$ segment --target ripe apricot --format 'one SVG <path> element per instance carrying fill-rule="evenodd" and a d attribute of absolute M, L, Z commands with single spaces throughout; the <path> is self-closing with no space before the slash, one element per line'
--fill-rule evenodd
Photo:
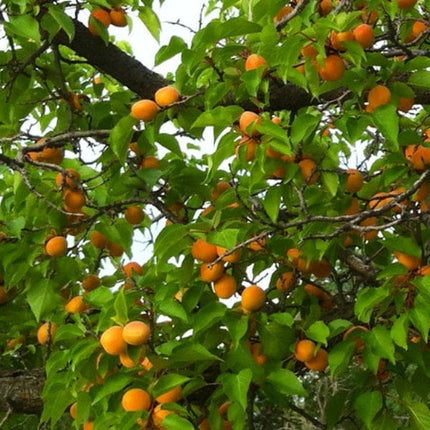
<path fill-rule="evenodd" d="M 267 63 L 265 59 L 261 56 L 257 54 L 250 54 L 247 58 L 245 62 L 245 70 L 247 71 L 255 69 L 259 67 L 266 67 Z"/>
<path fill-rule="evenodd" d="M 154 169 L 158 169 L 160 168 L 159 164 L 159 160 L 154 156 L 147 156 L 145 157 L 144 157 L 140 165 L 141 170 L 142 169 L 146 169 L 150 168 Z"/>
<path fill-rule="evenodd" d="M 158 396 L 154 399 L 160 404 L 172 402 L 177 402 L 181 396 L 182 390 L 181 386 L 177 386 Z"/>
<path fill-rule="evenodd" d="M 70 406 L 69 411 L 70 416 L 72 419 L 76 419 L 77 415 L 77 402 L 75 402 Z"/>
<path fill-rule="evenodd" d="M 135 346 L 144 344 L 148 340 L 150 336 L 150 329 L 148 325 L 141 321 L 131 321 L 125 325 L 122 331 L 122 337 L 125 342 L 130 345 L 135 345 Z"/>
<path fill-rule="evenodd" d="M 120 7 L 113 7 L 109 12 L 111 24 L 118 27 L 123 27 L 127 26 L 126 11 Z"/>
<path fill-rule="evenodd" d="M 365 344 L 363 340 L 360 336 L 360 332 L 366 332 L 370 331 L 365 327 L 363 326 L 358 325 L 360 326 L 353 326 L 349 328 L 344 332 L 343 337 L 344 342 L 348 339 L 354 342 L 355 344 L 355 349 L 358 353 L 359 352 L 363 350 L 365 346 Z"/>
<path fill-rule="evenodd" d="M 124 252 L 124 248 L 120 245 L 110 241 L 108 241 L 106 245 L 110 256 L 115 257 L 120 257 Z"/>
<path fill-rule="evenodd" d="M 48 343 L 52 343 L 54 340 L 55 335 L 57 330 L 57 324 L 54 322 L 45 322 L 38 328 L 37 333 L 37 339 L 39 343 L 39 344 L 44 345 Z"/>
<path fill-rule="evenodd" d="M 376 226 L 378 223 L 378 218 L 376 217 L 369 217 L 360 222 L 360 226 L 365 227 Z M 376 238 L 378 234 L 378 230 L 376 229 L 370 229 L 366 231 L 365 231 L 363 235 L 364 239 L 368 241 L 372 240 Z"/>
<path fill-rule="evenodd" d="M 261 366 L 268 360 L 268 356 L 266 355 L 261 351 L 262 347 L 261 343 L 254 343 L 250 345 L 250 350 L 252 357 L 257 365 Z"/>
<path fill-rule="evenodd" d="M 98 287 L 100 284 L 100 280 L 98 276 L 94 274 L 89 274 L 89 275 L 82 279 L 81 284 L 82 284 L 82 288 L 86 291 L 91 291 Z"/>
<path fill-rule="evenodd" d="M 81 190 L 75 189 L 68 189 L 64 192 L 63 199 L 66 208 L 70 212 L 76 213 L 81 211 L 82 207 L 86 204 L 86 199 L 85 195 Z"/>
<path fill-rule="evenodd" d="M 109 12 L 104 9 L 100 8 L 97 8 L 91 12 L 88 25 L 88 30 L 89 28 L 90 33 L 96 36 L 100 34 L 94 23 L 95 20 L 100 23 L 103 27 L 107 28 L 110 24 L 111 22 L 111 18 Z"/>
<path fill-rule="evenodd" d="M 76 188 L 77 184 L 80 179 L 80 175 L 76 170 L 72 169 L 65 169 L 65 171 L 64 172 L 60 172 L 56 175 L 55 182 L 58 187 L 62 187 L 65 186 L 71 188 Z"/>
<path fill-rule="evenodd" d="M 377 210 L 382 208 L 388 204 L 393 200 L 393 196 L 392 198 L 389 193 L 385 192 L 379 192 L 375 194 L 374 194 L 370 200 L 369 201 L 368 206 L 370 210 Z"/>
<path fill-rule="evenodd" d="M 412 27 L 409 35 L 405 38 L 405 42 L 409 43 L 414 41 L 424 32 L 429 28 L 427 24 L 421 21 L 416 20 L 418 21 L 415 21 Z"/>
<path fill-rule="evenodd" d="M 236 291 L 236 286 L 237 286 L 235 278 L 232 276 L 227 274 L 223 274 L 219 279 L 214 282 L 214 291 L 218 298 L 225 299 L 230 298 Z"/>
<path fill-rule="evenodd" d="M 363 23 L 363 24 L 358 25 L 353 31 L 354 40 L 360 44 L 363 48 L 363 49 L 367 49 L 371 47 L 373 45 L 374 41 L 374 32 L 372 26 L 368 24 Z"/>
<path fill-rule="evenodd" d="M 94 426 L 92 421 L 88 421 L 83 424 L 83 430 L 93 430 L 93 428 Z"/>
<path fill-rule="evenodd" d="M 67 250 L 67 241 L 65 237 L 61 236 L 54 236 L 47 241 L 45 245 L 45 252 L 50 256 L 62 256 L 66 254 Z"/>
<path fill-rule="evenodd" d="M 92 232 L 90 237 L 90 241 L 93 246 L 99 249 L 102 249 L 107 246 L 108 240 L 103 234 L 96 230 Z"/>
<path fill-rule="evenodd" d="M 253 136 L 258 136 L 260 133 L 256 130 L 256 126 L 261 124 L 262 120 L 260 116 L 256 113 L 251 111 L 244 111 L 241 115 L 239 119 L 239 127 L 242 133 L 246 135 Z"/>
<path fill-rule="evenodd" d="M 345 189 L 349 192 L 354 193 L 358 192 L 362 187 L 364 182 L 364 179 L 362 174 L 359 170 L 355 169 L 348 169 L 346 173 L 347 173 L 347 180 L 345 185 Z"/>
<path fill-rule="evenodd" d="M 418 268 L 421 264 L 421 257 L 415 257 L 399 251 L 393 251 L 393 253 L 400 264 L 402 264 L 408 271 L 412 271 Z"/>
<path fill-rule="evenodd" d="M 273 20 L 276 23 L 280 21 L 292 11 L 294 9 L 290 6 L 285 6 L 281 8 L 274 17 Z"/>
<path fill-rule="evenodd" d="M 148 99 L 144 99 L 134 103 L 131 108 L 131 115 L 135 118 L 142 121 L 147 122 L 151 121 L 155 118 L 157 114 L 159 109 L 157 104 L 153 101 Z"/>
<path fill-rule="evenodd" d="M 379 106 L 388 104 L 391 99 L 391 92 L 386 86 L 382 85 L 377 85 L 370 90 L 367 97 L 369 110 L 370 112 Z"/>
<path fill-rule="evenodd" d="M 335 81 L 341 79 L 345 71 L 345 66 L 343 61 L 341 57 L 337 55 L 333 54 L 328 56 L 324 59 L 324 63 L 322 66 L 317 63 L 317 70 L 319 75 L 323 80 L 328 81 Z"/>
<path fill-rule="evenodd" d="M 166 86 L 157 90 L 154 96 L 155 100 L 156 103 L 161 107 L 165 107 L 170 105 L 176 102 L 180 99 L 180 95 L 178 91 L 175 87 L 171 86 Z"/>
<path fill-rule="evenodd" d="M 330 35 L 330 43 L 333 48 L 338 51 L 344 51 L 347 49 L 346 48 L 343 44 L 343 42 L 347 42 L 355 40 L 354 39 L 353 31 L 349 30 L 348 31 L 335 33 L 337 32 L 332 31 Z"/>
<path fill-rule="evenodd" d="M 417 1 L 418 0 L 397 0 L 397 4 L 399 9 L 405 10 L 413 8 Z"/>
<path fill-rule="evenodd" d="M 430 165 L 430 148 L 426 147 L 422 145 L 414 145 L 413 151 L 410 157 L 410 162 L 413 168 L 418 171 L 422 171 L 426 169 L 426 167 Z"/>
<path fill-rule="evenodd" d="M 235 149 L 235 155 L 237 159 L 239 156 L 239 152 L 241 147 L 245 147 L 245 159 L 248 163 L 249 162 L 255 159 L 255 154 L 258 143 L 256 140 L 248 136 L 245 136 L 240 140 Z"/>
<path fill-rule="evenodd" d="M 303 287 L 305 291 L 308 295 L 316 297 L 320 302 L 324 302 L 331 301 L 331 296 L 326 292 L 322 289 L 312 284 L 308 284 Z"/>
<path fill-rule="evenodd" d="M 152 421 L 156 429 L 165 430 L 166 430 L 166 427 L 162 425 L 162 423 L 167 416 L 168 415 L 174 413 L 174 411 L 165 409 L 163 409 L 162 404 L 159 404 L 153 409 L 151 417 L 152 417 Z"/>
<path fill-rule="evenodd" d="M 316 371 L 321 371 L 325 369 L 327 367 L 328 363 L 328 355 L 327 351 L 320 347 L 314 357 L 309 360 L 305 362 L 305 365 L 308 369 Z"/>
<path fill-rule="evenodd" d="M 309 264 L 309 271 L 314 274 L 317 278 L 322 279 L 326 278 L 330 275 L 332 268 L 330 264 L 327 260 L 323 258 L 324 259 L 318 260 L 311 260 Z"/>
<path fill-rule="evenodd" d="M 200 276 L 203 281 L 208 282 L 214 282 L 218 280 L 222 275 L 224 271 L 224 265 L 222 261 L 220 261 L 216 263 L 209 266 L 207 263 L 202 263 L 200 267 Z"/>
<path fill-rule="evenodd" d="M 321 16 L 325 16 L 329 14 L 333 8 L 332 1 L 330 0 L 320 0 L 318 6 L 318 11 Z"/>
<path fill-rule="evenodd" d="M 60 148 L 54 148 L 46 147 L 41 151 L 39 152 L 37 157 L 37 161 L 49 163 L 54 164 L 60 164 L 63 160 L 64 156 L 63 154 L 63 150 Z"/>
<path fill-rule="evenodd" d="M 314 353 L 316 345 L 312 340 L 307 339 L 303 339 L 303 340 L 298 341 L 295 346 L 295 350 L 294 353 L 296 360 L 303 362 L 309 361 L 310 360 L 314 357 Z"/>
<path fill-rule="evenodd" d="M 77 313 L 81 313 L 88 309 L 88 305 L 83 301 L 83 296 L 82 298 L 81 294 L 70 299 L 67 303 L 65 307 L 66 312 L 72 314 Z"/>
<path fill-rule="evenodd" d="M 424 182 L 424 183 L 420 185 L 415 194 L 413 199 L 414 201 L 418 201 L 420 202 L 427 199 L 427 198 L 430 194 L 430 183 L 428 182 Z"/>
<path fill-rule="evenodd" d="M 277 279 L 276 284 L 276 286 L 277 290 L 281 292 L 283 291 L 287 291 L 291 288 L 295 281 L 295 276 L 294 272 L 285 272 Z"/>
<path fill-rule="evenodd" d="M 298 164 L 301 172 L 302 178 L 306 183 L 306 184 L 310 185 L 314 184 L 317 180 L 319 175 L 317 171 L 317 167 L 316 162 L 309 158 L 305 158 L 298 162 Z"/>
<path fill-rule="evenodd" d="M 208 263 L 213 261 L 218 257 L 217 248 L 215 245 L 209 243 L 203 238 L 198 238 L 193 244 L 191 248 L 191 255 L 196 259 L 205 263 Z"/>
<path fill-rule="evenodd" d="M 137 225 L 141 223 L 144 219 L 145 215 L 143 211 L 140 207 L 133 205 L 127 207 L 124 213 L 125 219 L 127 222 L 133 225 Z"/>
<path fill-rule="evenodd" d="M 398 102 L 397 108 L 398 110 L 403 112 L 407 112 L 411 109 L 414 104 L 414 97 L 399 97 Z"/>
<path fill-rule="evenodd" d="M 264 238 L 259 238 L 261 239 L 257 239 L 249 243 L 247 246 L 248 249 L 255 252 L 261 251 L 265 248 L 266 244 L 266 242 Z"/>
<path fill-rule="evenodd" d="M 123 338 L 122 334 L 124 329 L 120 326 L 111 326 L 101 334 L 100 341 L 101 345 L 106 352 L 111 355 L 119 355 L 125 352 L 126 348 L 126 343 Z"/>
<path fill-rule="evenodd" d="M 239 261 L 241 256 L 242 251 L 240 247 L 228 255 L 222 257 L 222 260 L 229 263 L 235 263 Z M 218 257 L 219 256 L 221 256 L 228 251 L 226 248 L 217 246 L 216 248 Z"/>
<path fill-rule="evenodd" d="M 135 275 L 133 274 L 142 275 L 143 273 L 143 269 L 141 265 L 136 262 L 129 262 L 123 266 L 123 270 L 125 274 L 128 278 L 131 278 Z"/>
<path fill-rule="evenodd" d="M 263 306 L 265 302 L 266 296 L 265 291 L 260 287 L 256 285 L 251 285 L 243 290 L 241 297 L 241 304 L 243 309 L 250 312 L 259 310 Z"/>
<path fill-rule="evenodd" d="M 214 202 L 219 198 L 219 196 L 231 187 L 229 183 L 225 181 L 219 181 L 211 191 L 211 201 Z"/>
<path fill-rule="evenodd" d="M 132 388 L 125 392 L 122 397 L 121 404 L 124 410 L 128 412 L 145 411 L 149 411 L 151 404 L 151 398 L 147 391 L 139 388 Z"/>

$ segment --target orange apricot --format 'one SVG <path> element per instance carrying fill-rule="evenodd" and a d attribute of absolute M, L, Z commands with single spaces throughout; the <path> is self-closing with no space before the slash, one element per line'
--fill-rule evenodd
<path fill-rule="evenodd" d="M 98 287 L 100 284 L 100 280 L 98 276 L 94 274 L 90 274 L 81 280 L 82 288 L 86 291 L 91 291 Z"/>
<path fill-rule="evenodd" d="M 399 251 L 393 251 L 394 256 L 395 256 L 399 263 L 403 265 L 408 271 L 412 271 L 418 268 L 421 264 L 421 257 L 415 257 Z"/>
<path fill-rule="evenodd" d="M 227 274 L 223 274 L 219 279 L 215 281 L 213 287 L 214 287 L 214 291 L 218 298 L 225 299 L 230 298 L 236 291 L 236 286 L 237 286 L 235 278 L 232 276 Z"/>
<path fill-rule="evenodd" d="M 83 425 L 83 430 L 93 430 L 94 426 L 93 422 L 91 421 L 86 421 Z"/>
<path fill-rule="evenodd" d="M 265 291 L 260 287 L 256 285 L 252 285 L 245 288 L 242 293 L 241 298 L 241 302 L 242 308 L 246 311 L 250 311 L 250 312 L 259 310 L 265 303 L 266 295 Z"/>
<path fill-rule="evenodd" d="M 162 404 L 158 404 L 153 410 L 151 416 L 153 424 L 154 425 L 156 429 L 165 430 L 166 430 L 166 427 L 162 425 L 162 423 L 167 416 L 168 415 L 174 413 L 174 411 L 166 409 L 163 409 Z"/>
<path fill-rule="evenodd" d="M 142 275 L 143 273 L 143 269 L 141 265 L 136 262 L 129 262 L 123 266 L 123 270 L 125 274 L 128 278 L 131 278 L 135 275 L 133 274 Z"/>
<path fill-rule="evenodd" d="M 229 251 L 227 249 L 223 247 L 217 246 L 216 249 L 217 250 L 217 254 L 219 257 L 222 256 L 222 260 L 229 263 L 235 263 L 239 261 L 241 256 L 242 251 L 240 247 L 228 255 L 223 256 L 222 255 Z"/>
<path fill-rule="evenodd" d="M 422 145 L 415 145 L 411 156 L 410 157 L 410 162 L 413 168 L 418 171 L 422 171 L 426 169 L 426 167 L 430 165 L 430 148 L 426 147 Z"/>
<path fill-rule="evenodd" d="M 119 355 L 125 352 L 126 348 L 126 343 L 124 340 L 122 335 L 123 329 L 121 326 L 111 326 L 101 334 L 100 341 L 101 345 L 106 352 L 111 355 Z"/>
<path fill-rule="evenodd" d="M 418 0 L 397 0 L 397 4 L 399 9 L 405 10 L 413 8 L 417 1 Z"/>
<path fill-rule="evenodd" d="M 85 195 L 81 190 L 77 189 L 66 189 L 63 195 L 63 199 L 66 209 L 70 212 L 76 213 L 81 211 L 82 207 L 86 204 L 86 199 Z"/>
<path fill-rule="evenodd" d="M 363 23 L 363 24 L 358 25 L 353 31 L 354 40 L 360 44 L 363 48 L 363 49 L 367 49 L 371 47 L 373 45 L 374 41 L 374 32 L 372 26 L 368 24 Z"/>
<path fill-rule="evenodd" d="M 178 91 L 175 87 L 171 86 L 166 86 L 157 90 L 154 96 L 155 102 L 161 107 L 165 107 L 170 105 L 176 102 L 180 99 L 180 95 Z"/>
<path fill-rule="evenodd" d="M 96 21 L 106 28 L 111 24 L 111 18 L 109 12 L 104 9 L 100 8 L 96 8 L 98 9 L 93 10 L 90 15 L 88 26 L 90 33 L 96 36 L 100 34 L 98 30 L 94 24 L 94 21 Z"/>
<path fill-rule="evenodd" d="M 123 27 L 127 26 L 127 21 L 126 17 L 127 15 L 125 10 L 120 7 L 113 7 L 109 12 L 111 24 L 118 27 Z"/>
<path fill-rule="evenodd" d="M 72 419 L 76 419 L 77 415 L 77 402 L 75 402 L 70 406 L 69 411 L 70 416 Z"/>
<path fill-rule="evenodd" d="M 144 157 L 140 165 L 141 170 L 142 169 L 146 169 L 150 168 L 154 169 L 158 169 L 160 168 L 159 164 L 159 160 L 154 156 L 147 156 L 145 157 Z"/>
<path fill-rule="evenodd" d="M 309 158 L 305 158 L 298 162 L 298 164 L 301 172 L 302 178 L 308 185 L 314 184 L 317 181 L 318 177 L 317 167 L 316 162 Z"/>
<path fill-rule="evenodd" d="M 206 263 L 202 263 L 200 267 L 200 276 L 203 281 L 208 282 L 213 282 L 217 281 L 221 277 L 224 272 L 224 263 L 221 261 L 217 262 L 217 263 L 209 265 Z"/>
<path fill-rule="evenodd" d="M 324 63 L 322 66 L 317 63 L 317 69 L 318 73 L 322 80 L 329 81 L 335 81 L 341 79 L 345 71 L 345 66 L 343 61 L 341 57 L 337 55 L 333 54 L 328 56 L 324 59 Z"/>
<path fill-rule="evenodd" d="M 160 395 L 155 398 L 155 401 L 161 404 L 173 402 L 177 402 L 181 396 L 182 390 L 181 386 L 177 386 L 173 388 Z"/>
<path fill-rule="evenodd" d="M 229 183 L 225 181 L 219 181 L 211 191 L 211 201 L 213 202 L 217 200 L 222 193 L 223 193 L 231 187 Z"/>
<path fill-rule="evenodd" d="M 359 352 L 363 350 L 365 346 L 365 344 L 363 340 L 360 336 L 360 332 L 366 332 L 370 331 L 366 327 L 358 325 L 359 326 L 352 326 L 345 331 L 342 338 L 345 342 L 348 339 L 354 342 L 355 344 L 355 350 Z"/>
<path fill-rule="evenodd" d="M 157 114 L 159 109 L 157 104 L 153 101 L 148 99 L 144 99 L 136 102 L 132 105 L 131 110 L 131 115 L 136 119 L 141 120 L 145 122 L 149 122 L 155 118 Z"/>
<path fill-rule="evenodd" d="M 305 339 L 298 341 L 295 346 L 295 350 L 294 353 L 296 360 L 303 362 L 309 361 L 310 360 L 314 357 L 314 353 L 316 345 L 314 342 L 308 339 Z"/>
<path fill-rule="evenodd" d="M 90 241 L 93 246 L 99 249 L 103 249 L 106 245 L 107 247 L 108 240 L 103 234 L 96 230 L 92 232 L 90 237 Z"/>
<path fill-rule="evenodd" d="M 63 151 L 61 148 L 55 148 L 45 147 L 42 151 L 38 153 L 37 160 L 38 161 L 54 164 L 60 164 L 63 160 L 64 156 Z"/>
<path fill-rule="evenodd" d="M 281 292 L 283 291 L 285 292 L 289 290 L 294 284 L 295 280 L 295 276 L 294 272 L 285 272 L 277 279 L 276 284 L 276 286 L 277 290 Z"/>
<path fill-rule="evenodd" d="M 47 255 L 52 256 L 62 256 L 66 254 L 67 250 L 67 241 L 65 237 L 61 236 L 54 236 L 47 241 L 45 245 L 45 251 Z"/>
<path fill-rule="evenodd" d="M 333 8 L 332 1 L 330 0 L 320 0 L 318 6 L 318 11 L 321 16 L 325 16 L 329 14 Z"/>
<path fill-rule="evenodd" d="M 150 330 L 149 326 L 145 323 L 141 321 L 131 321 L 125 325 L 122 331 L 122 337 L 125 342 L 130 345 L 135 345 L 135 346 L 144 344 L 148 340 L 150 336 Z"/>
<path fill-rule="evenodd" d="M 293 9 L 291 6 L 285 6 L 281 8 L 274 17 L 272 21 L 276 23 L 282 20 L 282 18 L 283 18 L 289 14 Z"/>
<path fill-rule="evenodd" d="M 268 360 L 268 356 L 266 355 L 261 351 L 262 347 L 261 343 L 255 343 L 251 344 L 250 349 L 251 355 L 257 365 L 261 366 Z"/>
<path fill-rule="evenodd" d="M 145 411 L 149 411 L 151 404 L 151 398 L 147 391 L 139 388 L 133 388 L 126 391 L 123 395 L 121 400 L 121 404 L 124 410 L 128 412 Z"/>
<path fill-rule="evenodd" d="M 53 343 L 54 339 L 57 329 L 57 324 L 53 322 L 45 322 L 38 328 L 36 336 L 39 343 L 39 344 L 44 345 L 48 343 Z"/>
<path fill-rule="evenodd" d="M 247 71 L 255 69 L 259 67 L 266 67 L 267 63 L 265 59 L 261 56 L 257 54 L 250 54 L 247 58 L 245 62 L 245 70 Z"/>
<path fill-rule="evenodd" d="M 327 367 L 328 363 L 328 355 L 327 351 L 322 348 L 319 348 L 314 357 L 309 360 L 305 362 L 305 365 L 308 369 L 316 371 L 321 371 L 323 370 Z"/>
<path fill-rule="evenodd" d="M 250 111 L 244 111 L 241 115 L 239 119 L 239 127 L 242 133 L 246 135 L 253 136 L 257 136 L 260 134 L 255 128 L 255 126 L 260 125 L 262 121 L 261 117 L 257 113 Z"/>
<path fill-rule="evenodd" d="M 347 180 L 345 185 L 345 189 L 349 192 L 354 193 L 358 192 L 362 187 L 364 182 L 364 179 L 362 174 L 359 170 L 355 169 L 348 169 L 346 173 L 347 173 Z"/>
<path fill-rule="evenodd" d="M 110 241 L 108 241 L 106 245 L 110 256 L 115 257 L 120 257 L 124 252 L 124 248 L 120 245 Z"/>
<path fill-rule="evenodd" d="M 245 148 L 245 159 L 248 163 L 249 162 L 255 159 L 255 154 L 258 143 L 255 139 L 245 136 L 240 140 L 235 149 L 235 155 L 237 159 L 238 158 L 240 149 L 243 145 Z"/>
<path fill-rule="evenodd" d="M 370 112 L 379 106 L 388 104 L 391 99 L 391 92 L 386 86 L 382 85 L 377 85 L 370 90 L 367 97 L 369 110 Z"/>
<path fill-rule="evenodd" d="M 88 309 L 88 305 L 83 301 L 83 296 L 82 298 L 81 294 L 70 299 L 65 306 L 65 308 L 66 312 L 72 314 L 77 313 L 81 313 Z"/>
<path fill-rule="evenodd" d="M 397 108 L 398 110 L 403 112 L 407 112 L 411 109 L 415 102 L 414 97 L 399 97 L 398 102 Z"/>
<path fill-rule="evenodd" d="M 333 48 L 338 51 L 344 51 L 347 49 L 346 48 L 343 44 L 343 42 L 347 42 L 355 40 L 354 39 L 353 31 L 349 30 L 348 31 L 335 33 L 337 32 L 332 31 L 330 35 L 330 43 Z"/>
<path fill-rule="evenodd" d="M 205 263 L 208 263 L 213 261 L 218 257 L 217 248 L 215 245 L 209 243 L 203 238 L 198 238 L 193 244 L 191 248 L 191 255 L 196 259 Z"/>
<path fill-rule="evenodd" d="M 55 182 L 58 187 L 62 187 L 65 186 L 71 188 L 76 188 L 78 184 L 77 184 L 80 179 L 80 175 L 76 170 L 72 169 L 65 169 L 65 171 L 64 172 L 60 172 L 56 175 Z"/>
<path fill-rule="evenodd" d="M 125 219 L 129 224 L 136 225 L 141 224 L 145 216 L 145 213 L 140 207 L 133 205 L 127 207 L 124 213 Z"/>

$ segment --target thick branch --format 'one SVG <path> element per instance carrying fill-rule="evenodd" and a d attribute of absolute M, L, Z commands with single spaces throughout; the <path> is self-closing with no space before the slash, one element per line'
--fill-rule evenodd
<path fill-rule="evenodd" d="M 0 372 L 0 412 L 28 414 L 35 414 L 40 415 L 42 411 L 43 405 L 41 396 L 45 378 L 43 369 L 33 369 L 29 370 L 18 370 L 6 372 Z"/>

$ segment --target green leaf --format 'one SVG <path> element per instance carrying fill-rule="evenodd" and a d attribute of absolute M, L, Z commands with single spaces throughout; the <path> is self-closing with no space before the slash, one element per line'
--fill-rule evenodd
<path fill-rule="evenodd" d="M 277 359 L 284 359 L 290 352 L 290 346 L 294 343 L 295 339 L 293 330 L 289 327 L 273 321 L 265 325 L 259 330 L 264 353 L 270 358 Z M 281 338 L 283 342 L 279 342 Z"/>
<path fill-rule="evenodd" d="M 116 294 L 114 305 L 115 315 L 113 318 L 117 324 L 123 325 L 127 323 L 128 319 L 128 307 L 126 299 L 124 293 L 124 289 L 121 288 Z"/>
<path fill-rule="evenodd" d="M 237 119 L 243 110 L 241 107 L 232 105 L 233 106 L 218 106 L 211 110 L 203 112 L 199 116 L 194 122 L 190 128 L 196 128 L 210 126 L 215 126 L 224 128 L 232 125 Z"/>
<path fill-rule="evenodd" d="M 410 74 L 408 81 L 408 83 L 414 86 L 419 88 L 428 89 L 430 86 L 430 71 L 424 70 L 418 70 Z"/>
<path fill-rule="evenodd" d="M 187 245 L 187 241 L 184 241 L 184 237 L 186 237 L 188 233 L 187 229 L 184 225 L 178 224 L 171 224 L 163 229 L 157 237 L 154 246 L 154 253 L 160 261 L 164 261 L 173 256 L 177 256 Z"/>
<path fill-rule="evenodd" d="M 411 403 L 406 406 L 409 410 L 412 420 L 413 429 L 420 430 L 428 430 L 430 427 L 430 411 L 426 404 L 419 402 Z"/>
<path fill-rule="evenodd" d="M 372 117 L 375 123 L 375 125 L 381 133 L 387 140 L 387 148 L 391 150 L 398 150 L 399 118 L 397 111 L 395 106 L 391 104 L 380 106 L 372 112 Z"/>
<path fill-rule="evenodd" d="M 321 115 L 314 115 L 303 113 L 295 117 L 292 125 L 291 132 L 291 140 L 293 144 L 297 144 L 308 138 L 315 133 L 317 129 L 321 119 Z"/>
<path fill-rule="evenodd" d="M 167 60 L 182 52 L 187 46 L 185 42 L 180 37 L 176 36 L 172 36 L 168 44 L 169 45 L 162 46 L 156 54 L 155 59 L 154 65 L 157 66 Z"/>
<path fill-rule="evenodd" d="M 39 27 L 38 21 L 34 17 L 29 14 L 24 14 L 26 15 L 10 16 L 10 22 L 4 22 L 4 26 L 8 32 L 31 40 L 36 43 L 41 44 L 40 38 Z"/>
<path fill-rule="evenodd" d="M 161 30 L 160 22 L 157 16 L 153 11 L 151 7 L 147 6 L 143 6 L 139 12 L 139 17 L 155 40 L 159 43 L 160 28 Z"/>
<path fill-rule="evenodd" d="M 183 155 L 178 142 L 176 138 L 173 136 L 169 134 L 161 134 L 157 136 L 157 142 L 173 153 L 177 155 L 182 159 Z"/>
<path fill-rule="evenodd" d="M 321 177 L 322 177 L 322 181 L 325 187 L 329 193 L 333 196 L 335 196 L 337 192 L 337 190 L 339 186 L 339 175 L 335 173 L 326 171 L 323 171 Z"/>
<path fill-rule="evenodd" d="M 278 217 L 279 212 L 280 208 L 280 203 L 282 195 L 280 187 L 273 187 L 268 189 L 266 194 L 263 200 L 263 205 L 265 210 L 269 217 L 270 217 L 271 221 L 275 223 Z"/>
<path fill-rule="evenodd" d="M 118 372 L 108 378 L 106 378 L 94 397 L 93 404 L 95 404 L 107 396 L 112 395 L 110 394 L 121 392 L 131 381 L 131 376 L 124 373 Z"/>
<path fill-rule="evenodd" d="M 49 13 L 63 30 L 67 35 L 69 37 L 69 41 L 72 41 L 74 37 L 75 31 L 74 25 L 72 19 L 64 11 L 60 6 L 54 5 L 49 5 Z"/>
<path fill-rule="evenodd" d="M 182 385 L 190 380 L 190 378 L 186 376 L 178 374 L 170 373 L 159 377 L 153 389 L 153 397 L 156 397 L 180 385 Z"/>
<path fill-rule="evenodd" d="M 189 421 L 182 417 L 177 414 L 172 413 L 165 416 L 167 417 L 163 419 L 162 424 L 163 428 L 167 430 L 192 430 L 195 428 Z"/>
<path fill-rule="evenodd" d="M 354 407 L 356 410 L 358 415 L 365 424 L 366 428 L 371 429 L 371 424 L 377 413 L 381 410 L 382 406 L 382 394 L 378 391 L 371 391 L 364 393 L 357 397 L 354 403 Z"/>
<path fill-rule="evenodd" d="M 193 315 L 193 329 L 195 334 L 207 329 L 215 324 L 218 324 L 219 322 L 224 316 L 226 312 L 226 307 L 221 303 L 217 301 L 209 302 L 209 303 L 201 308 L 198 313 Z"/>
<path fill-rule="evenodd" d="M 408 318 L 406 314 L 402 314 L 395 320 L 391 328 L 390 333 L 391 337 L 396 344 L 406 350 L 408 347 L 407 343 L 408 337 Z"/>
<path fill-rule="evenodd" d="M 232 314 L 227 312 L 223 321 L 227 327 L 230 334 L 230 336 L 233 341 L 233 347 L 236 348 L 242 338 L 244 337 L 248 330 L 248 325 L 249 317 L 241 315 Z"/>
<path fill-rule="evenodd" d="M 414 307 L 409 310 L 409 319 L 414 326 L 418 329 L 423 338 L 424 342 L 427 342 L 430 328 L 430 313 L 428 303 L 419 293 L 415 298 L 414 303 Z"/>
<path fill-rule="evenodd" d="M 39 279 L 37 280 L 29 280 L 28 285 L 29 283 L 30 287 L 27 293 L 27 301 L 37 321 L 39 321 L 47 314 L 58 306 L 60 298 L 54 291 L 55 286 L 50 279 Z"/>
<path fill-rule="evenodd" d="M 388 288 L 384 287 L 375 288 L 371 287 L 367 287 L 359 292 L 354 308 L 355 313 L 360 320 L 367 323 L 370 319 L 372 313 L 375 307 L 380 303 L 387 297 L 389 296 L 389 292 Z"/>
<path fill-rule="evenodd" d="M 190 362 L 220 360 L 217 356 L 213 354 L 209 351 L 202 345 L 194 342 L 187 342 L 175 347 L 169 359 L 169 365 L 173 367 L 183 365 L 189 365 Z"/>
<path fill-rule="evenodd" d="M 241 406 L 243 410 L 246 410 L 247 404 L 247 397 L 248 389 L 252 379 L 252 371 L 249 369 L 243 369 L 237 374 L 227 373 L 220 375 L 219 379 L 223 387 L 225 394 L 229 397 L 232 402 L 237 402 Z"/>
<path fill-rule="evenodd" d="M 44 406 L 41 418 L 42 422 L 50 420 L 51 428 L 53 428 L 63 415 L 66 409 L 74 400 L 70 391 L 65 389 L 63 384 L 60 383 L 49 386 L 49 392 L 43 394 Z"/>
<path fill-rule="evenodd" d="M 188 322 L 188 316 L 183 307 L 180 303 L 173 299 L 167 299 L 157 303 L 158 311 L 162 314 L 174 318 L 178 318 L 184 322 Z"/>
<path fill-rule="evenodd" d="M 316 341 L 324 344 L 327 345 L 327 339 L 330 335 L 330 331 L 327 325 L 322 321 L 315 321 L 306 331 L 306 333 L 307 337 Z"/>
<path fill-rule="evenodd" d="M 266 379 L 277 391 L 284 395 L 296 395 L 306 397 L 307 393 L 302 384 L 296 375 L 291 371 L 287 369 L 277 369 L 269 374 Z"/>
<path fill-rule="evenodd" d="M 394 353 L 395 349 L 393 342 L 390 335 L 390 331 L 386 328 L 382 326 L 377 326 L 372 329 L 368 338 L 369 340 L 369 344 L 373 353 L 379 357 L 387 358 L 394 363 L 395 361 Z"/>
<path fill-rule="evenodd" d="M 207 239 L 208 242 L 225 248 L 230 249 L 237 245 L 237 240 L 238 236 L 241 231 L 238 229 L 227 228 L 218 232 L 212 232 L 208 234 Z"/>
<path fill-rule="evenodd" d="M 115 155 L 117 156 L 121 163 L 124 163 L 127 155 L 128 151 L 129 144 L 133 135 L 133 127 L 136 122 L 134 118 L 129 115 L 128 116 L 121 118 L 117 123 L 112 130 L 110 134 L 110 145 Z"/>
<path fill-rule="evenodd" d="M 355 344 L 352 342 L 339 342 L 330 350 L 328 358 L 330 373 L 332 377 L 336 376 L 343 372 L 348 366 L 353 355 L 355 351 Z"/>

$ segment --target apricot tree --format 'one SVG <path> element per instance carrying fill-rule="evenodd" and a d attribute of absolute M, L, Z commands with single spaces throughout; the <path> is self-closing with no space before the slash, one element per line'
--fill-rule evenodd
<path fill-rule="evenodd" d="M 428 0 L 300 0 L 202 1 L 202 14 L 211 13 L 207 23 L 197 28 L 189 44 L 176 35 L 155 54 L 156 65 L 179 55 L 181 64 L 166 77 L 156 74 L 133 57 L 133 22 L 141 21 L 157 40 L 162 29 L 151 0 L 35 1 L 5 0 L 0 6 L 2 21 L 0 132 L 1 151 L 0 246 L 0 426 L 5 428 L 164 429 L 234 429 L 309 428 L 344 429 L 429 428 L 430 328 L 429 202 L 430 186 L 430 30 Z M 110 31 L 113 26 L 128 27 L 130 43 L 117 41 Z"/>

